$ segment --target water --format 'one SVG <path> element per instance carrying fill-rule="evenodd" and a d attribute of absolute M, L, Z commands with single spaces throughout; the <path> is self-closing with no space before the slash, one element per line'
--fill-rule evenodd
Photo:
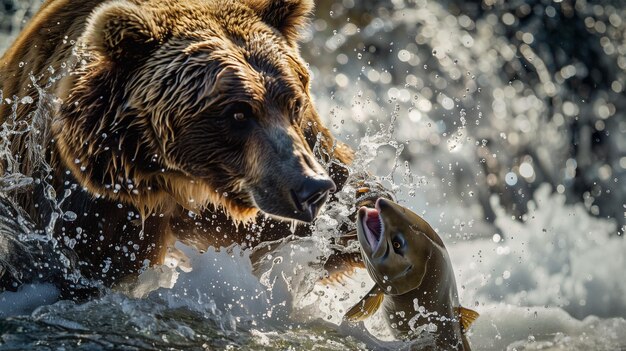
<path fill-rule="evenodd" d="M 314 76 L 312 89 L 320 113 L 335 134 L 359 151 L 353 170 L 369 169 L 398 194 L 399 201 L 424 216 L 440 234 L 448 247 L 455 270 L 462 304 L 482 313 L 468 337 L 476 350 L 626 350 L 626 284 L 623 280 L 625 242 L 618 234 L 623 232 L 626 158 L 624 105 L 626 9 L 618 2 L 595 4 L 543 1 L 509 2 L 405 1 L 357 2 L 347 0 L 321 2 L 302 49 Z M 326 209 L 316 224 L 316 237 L 274 244 L 269 256 L 253 265 L 249 257 L 260 253 L 234 247 L 200 253 L 179 243 L 165 266 L 150 269 L 136 282 L 82 304 L 58 300 L 60 292 L 50 284 L 26 285 L 20 291 L 0 293 L 0 350 L 40 349 L 213 350 L 217 349 L 320 350 L 410 349 L 411 345 L 393 340 L 380 314 L 356 326 L 341 322 L 342 314 L 370 289 L 372 282 L 363 270 L 331 286 L 316 283 L 322 273 L 318 257 L 329 253 L 327 238 L 350 211 L 351 189 L 345 189 L 339 205 Z M 19 3 L 4 32 L 14 35 L 36 4 Z M 12 171 L 1 178 L 2 188 L 29 186 L 34 180 Z M 0 49 L 10 43 L 2 33 Z M 31 242 L 47 239 L 30 237 Z"/>

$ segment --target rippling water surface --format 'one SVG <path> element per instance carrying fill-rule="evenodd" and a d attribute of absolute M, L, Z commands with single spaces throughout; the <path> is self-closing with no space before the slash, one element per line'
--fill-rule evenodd
<path fill-rule="evenodd" d="M 398 194 L 399 201 L 424 216 L 441 235 L 449 249 L 457 277 L 461 303 L 482 313 L 468 336 L 475 350 L 626 350 L 626 303 L 624 219 L 626 156 L 626 98 L 626 7 L 619 1 L 441 1 L 340 1 L 321 2 L 301 48 L 313 75 L 313 91 L 318 109 L 333 132 L 358 150 L 356 169 L 369 169 Z M 347 213 L 350 204 L 345 203 L 320 215 L 315 237 L 275 244 L 270 256 L 253 267 L 249 258 L 252 252 L 235 247 L 201 253 L 177 243 L 182 255 L 170 258 L 168 265 L 147 270 L 135 285 L 105 293 L 103 297 L 81 304 L 57 300 L 58 290 L 46 284 L 24 286 L 20 291 L 0 293 L 0 350 L 112 349 L 203 350 L 237 349 L 300 350 L 418 349 L 426 340 L 407 344 L 393 340 L 378 314 L 361 325 L 341 323 L 342 313 L 367 292 L 373 283 L 363 271 L 338 283 L 326 286 L 315 282 L 323 274 L 317 258 L 327 253 L 329 238 L 340 214 Z M 5 48 L 37 4 L 4 0 L 0 49 Z M 2 181 L 19 179 L 19 174 L 5 174 Z"/>

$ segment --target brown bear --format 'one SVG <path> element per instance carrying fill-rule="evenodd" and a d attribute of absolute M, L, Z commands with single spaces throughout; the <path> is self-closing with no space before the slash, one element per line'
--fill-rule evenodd
<path fill-rule="evenodd" d="M 149 265 L 161 263 L 167 248 L 174 239 L 192 242 L 201 248 L 237 243 L 250 245 L 291 235 L 290 222 L 310 223 L 329 196 L 345 182 L 352 152 L 325 129 L 310 99 L 308 70 L 298 51 L 298 33 L 312 10 L 312 0 L 188 0 L 179 2 L 154 0 L 47 0 L 0 61 L 0 81 L 5 103 L 0 105 L 0 117 L 9 130 L 10 156 L 2 161 L 3 173 L 20 175 L 33 182 L 10 193 L 45 233 L 76 252 L 84 276 L 110 284 Z M 299 225 L 296 234 L 306 235 L 310 230 L 307 225 Z"/>

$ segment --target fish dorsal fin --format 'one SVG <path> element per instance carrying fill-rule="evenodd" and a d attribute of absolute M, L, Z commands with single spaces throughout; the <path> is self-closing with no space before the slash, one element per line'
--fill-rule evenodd
<path fill-rule="evenodd" d="M 464 332 L 465 332 L 469 329 L 472 324 L 479 316 L 479 314 L 475 311 L 461 306 L 456 308 L 455 309 L 459 317 L 463 333 Z"/>
<path fill-rule="evenodd" d="M 382 289 L 376 284 L 362 299 L 348 310 L 344 316 L 344 319 L 353 322 L 362 321 L 370 317 L 378 310 L 382 303 L 384 298 L 384 294 Z"/>

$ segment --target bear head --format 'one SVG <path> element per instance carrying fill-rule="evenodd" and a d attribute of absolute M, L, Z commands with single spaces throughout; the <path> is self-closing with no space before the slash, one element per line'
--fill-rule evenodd
<path fill-rule="evenodd" d="M 299 29 L 305 24 L 312 7 L 311 0 L 184 1 L 178 2 L 113 0 L 100 5 L 90 16 L 76 49 L 79 64 L 61 85 L 58 94 L 63 100 L 51 127 L 59 159 L 83 188 L 98 196 L 133 204 L 145 214 L 165 209 L 174 202 L 192 211 L 210 205 L 221 207 L 235 220 L 252 219 L 259 210 L 274 216 L 306 222 L 312 221 L 329 194 L 337 188 L 318 159 L 329 165 L 339 151 L 347 155 L 348 151 L 337 148 L 328 130 L 322 126 L 309 94 L 309 73 L 299 54 L 297 43 Z"/>

